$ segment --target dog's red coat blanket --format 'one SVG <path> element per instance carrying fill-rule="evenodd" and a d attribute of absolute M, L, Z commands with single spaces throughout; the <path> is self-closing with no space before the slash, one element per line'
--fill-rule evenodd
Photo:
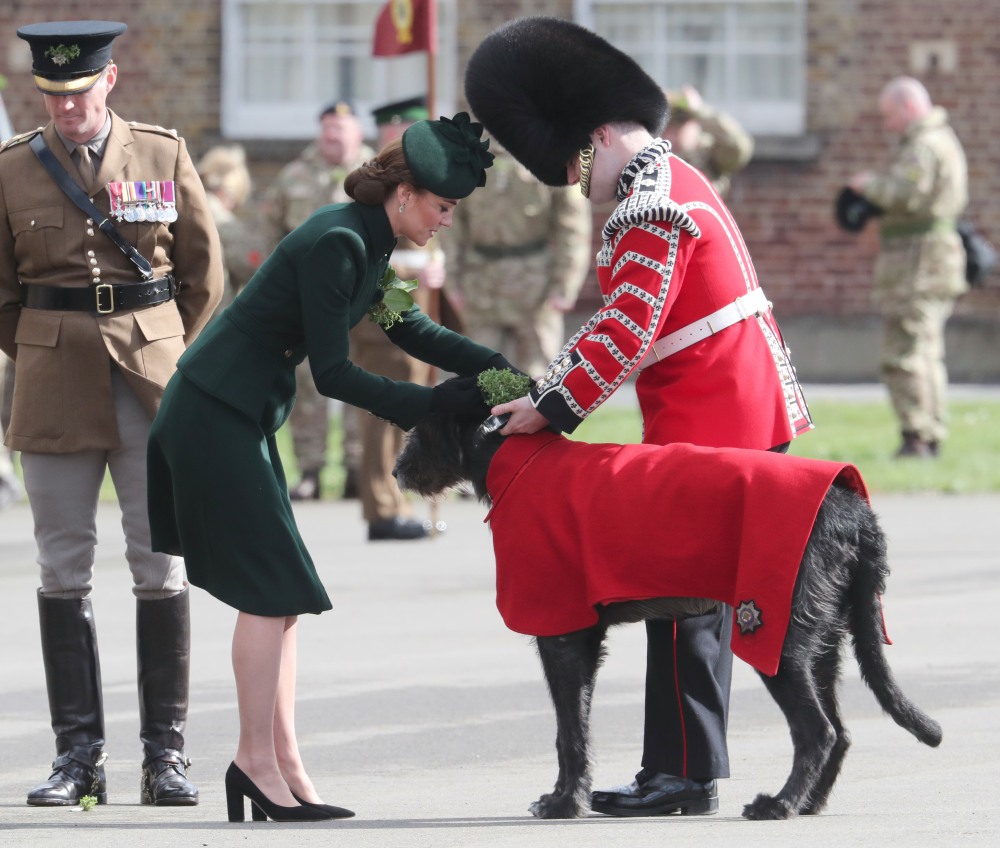
<path fill-rule="evenodd" d="M 717 599 L 738 609 L 732 640 L 733 653 L 768 676 L 777 672 L 797 571 L 820 505 L 831 484 L 838 479 L 867 499 L 866 486 L 854 465 L 741 449 L 704 448 L 680 443 L 663 446 L 643 445 L 589 444 L 544 432 L 506 439 L 491 462 L 486 484 L 494 505 L 487 518 L 493 534 L 497 575 L 497 606 L 508 628 L 535 637 L 557 635 L 590 627 L 598 621 L 596 605 L 658 597 L 696 597 Z"/>

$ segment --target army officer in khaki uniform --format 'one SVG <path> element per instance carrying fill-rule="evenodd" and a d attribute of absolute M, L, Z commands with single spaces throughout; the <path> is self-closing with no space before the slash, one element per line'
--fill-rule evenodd
<path fill-rule="evenodd" d="M 108 468 L 118 496 L 137 605 L 137 643 L 142 747 L 141 802 L 159 805 L 196 805 L 199 790 L 187 780 L 183 737 L 188 701 L 189 641 L 188 593 L 183 560 L 151 551 L 146 492 L 146 445 L 150 424 L 180 354 L 206 323 L 222 293 L 221 251 L 202 185 L 183 142 L 172 130 L 124 121 L 105 106 L 119 73 L 111 58 L 112 42 L 127 26 L 103 20 L 34 24 L 17 30 L 31 48 L 34 78 L 51 121 L 42 129 L 13 138 L 0 149 L 0 346 L 17 364 L 17 375 L 6 445 L 19 451 L 35 526 L 42 585 L 38 594 L 42 652 L 57 754 L 50 777 L 27 794 L 30 806 L 74 805 L 85 794 L 107 802 L 101 679 L 91 594 L 96 536 L 95 514 L 102 481 Z M 148 261 L 144 282 L 141 257 L 133 261 L 56 184 L 31 147 L 40 138 L 68 176 L 118 228 L 124 240 Z"/>

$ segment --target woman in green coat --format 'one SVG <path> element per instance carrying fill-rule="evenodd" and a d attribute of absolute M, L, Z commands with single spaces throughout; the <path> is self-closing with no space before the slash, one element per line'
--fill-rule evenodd
<path fill-rule="evenodd" d="M 322 803 L 302 764 L 294 732 L 296 624 L 298 614 L 322 612 L 332 607 L 296 526 L 274 437 L 295 402 L 295 366 L 308 356 L 316 386 L 325 395 L 362 408 L 407 430 L 430 410 L 487 411 L 475 383 L 475 375 L 488 368 L 508 366 L 499 354 L 435 324 L 415 307 L 407 310 L 383 298 L 387 267 L 398 236 L 423 246 L 440 227 L 450 226 L 455 205 L 484 182 L 493 157 L 480 127 L 462 112 L 453 118 L 419 122 L 346 179 L 345 188 L 355 202 L 322 207 L 281 242 L 234 302 L 217 317 L 182 356 L 152 426 L 149 445 L 149 505 L 154 549 L 185 557 L 189 580 L 239 611 L 232 648 L 240 722 L 238 749 L 225 779 L 230 822 L 244 819 L 244 798 L 251 799 L 254 818 L 294 821 L 350 816 L 352 812 Z M 413 356 L 466 379 L 431 388 L 393 380 L 361 370 L 349 360 L 349 329 L 370 315 L 380 322 L 393 342 Z"/>

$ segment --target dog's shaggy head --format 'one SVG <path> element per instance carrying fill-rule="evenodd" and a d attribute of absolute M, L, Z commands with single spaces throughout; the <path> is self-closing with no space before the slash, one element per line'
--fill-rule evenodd
<path fill-rule="evenodd" d="M 509 416 L 491 417 L 483 421 L 479 417 L 440 413 L 433 413 L 420 420 L 407 434 L 406 443 L 395 464 L 393 474 L 401 490 L 414 492 L 425 497 L 435 497 L 463 483 L 471 483 L 478 498 L 489 505 L 490 500 L 486 488 L 486 476 L 493 456 L 504 439 L 499 433 Z"/>

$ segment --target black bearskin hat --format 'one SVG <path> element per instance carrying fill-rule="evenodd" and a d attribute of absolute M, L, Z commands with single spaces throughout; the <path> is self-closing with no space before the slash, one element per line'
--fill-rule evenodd
<path fill-rule="evenodd" d="M 539 15 L 512 20 L 489 34 L 470 57 L 465 76 L 465 95 L 475 116 L 497 141 L 544 183 L 555 186 L 567 184 L 566 165 L 588 143 L 591 132 L 603 124 L 622 121 L 642 124 L 652 135 L 659 135 L 667 121 L 668 104 L 662 88 L 630 57 L 593 32 L 567 20 Z"/>

